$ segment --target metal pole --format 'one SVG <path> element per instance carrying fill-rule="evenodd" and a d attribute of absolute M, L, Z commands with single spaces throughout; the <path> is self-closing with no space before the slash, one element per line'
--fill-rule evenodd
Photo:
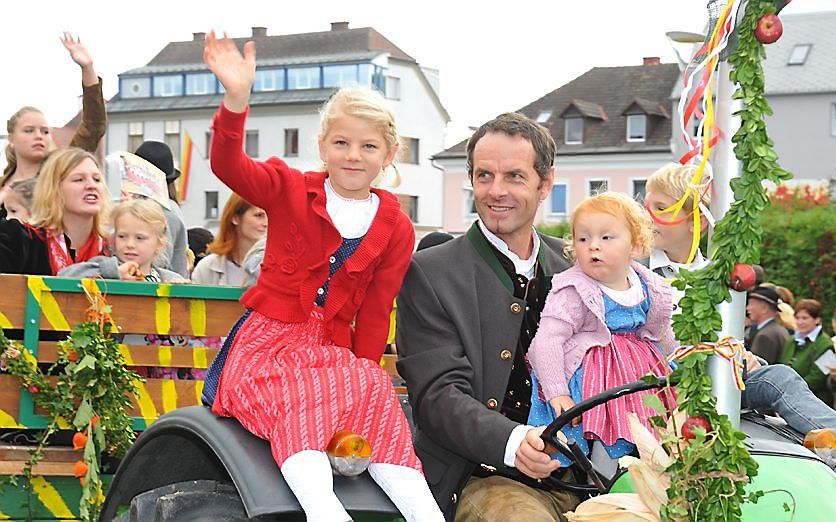
<path fill-rule="evenodd" d="M 732 95 L 735 87 L 729 79 L 730 65 L 725 61 L 720 61 L 718 67 L 718 84 L 716 96 L 716 122 L 724 134 L 715 147 L 713 160 L 714 188 L 711 209 L 712 215 L 719 221 L 725 215 L 734 200 L 734 195 L 730 187 L 730 180 L 741 175 L 741 164 L 734 155 L 731 139 L 740 127 L 740 118 L 733 114 L 743 108 L 742 100 L 733 100 Z M 734 381 L 731 362 L 717 355 L 708 358 L 706 370 L 712 379 L 712 391 L 717 400 L 718 413 L 727 415 L 733 426 L 739 427 L 740 415 L 741 394 Z M 730 290 L 732 298 L 730 302 L 723 302 L 718 307 L 722 320 L 722 330 L 718 333 L 719 337 L 730 336 L 743 340 L 746 299 L 746 293 Z"/>

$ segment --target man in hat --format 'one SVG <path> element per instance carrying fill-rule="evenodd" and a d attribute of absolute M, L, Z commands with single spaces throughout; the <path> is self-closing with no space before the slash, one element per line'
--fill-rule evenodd
<path fill-rule="evenodd" d="M 750 348 L 751 352 L 765 360 L 770 364 L 778 363 L 789 336 L 787 329 L 776 321 L 780 299 L 778 293 L 773 289 L 766 286 L 758 286 L 749 292 L 746 310 L 748 316 L 755 331 Z"/>
<path fill-rule="evenodd" d="M 135 155 L 148 161 L 162 171 L 165 175 L 170 202 L 169 209 L 162 205 L 168 228 L 168 244 L 166 245 L 163 268 L 171 270 L 186 278 L 190 277 L 186 252 L 188 242 L 185 223 L 176 197 L 172 197 L 172 189 L 174 181 L 180 176 L 179 170 L 175 169 L 171 150 L 165 143 L 154 141 L 145 141 L 135 150 Z M 176 196 L 176 189 L 173 194 Z"/>

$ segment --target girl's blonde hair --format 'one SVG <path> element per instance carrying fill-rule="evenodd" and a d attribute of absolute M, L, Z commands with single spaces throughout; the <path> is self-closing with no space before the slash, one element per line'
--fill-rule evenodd
<path fill-rule="evenodd" d="M 237 247 L 238 240 L 237 227 L 232 221 L 234 216 L 240 217 L 248 210 L 254 206 L 235 193 L 232 193 L 225 205 L 220 219 L 219 232 L 212 242 L 207 247 L 207 252 L 213 253 L 223 257 L 228 257 Z"/>
<path fill-rule="evenodd" d="M 672 162 L 665 165 L 653 173 L 646 182 L 646 190 L 650 192 L 663 193 L 678 202 L 687 192 L 697 167 L 693 165 L 685 165 Z M 700 201 L 707 209 L 711 204 L 711 189 L 705 191 L 705 187 L 698 187 L 694 189 L 701 193 Z M 686 200 L 683 209 L 687 212 L 693 209 L 694 197 L 694 191 L 692 191 Z M 710 171 L 710 165 L 706 164 L 707 171 L 703 175 L 703 180 Z"/>
<path fill-rule="evenodd" d="M 168 240 L 167 222 L 161 206 L 156 202 L 149 199 L 140 198 L 125 200 L 118 203 L 114 206 L 110 213 L 110 220 L 112 224 L 113 230 L 111 237 L 111 241 L 118 232 L 117 228 L 117 224 L 120 218 L 126 215 L 130 215 L 135 218 L 149 225 L 163 248 L 165 247 Z M 155 261 L 158 261 L 160 256 L 164 254 L 162 248 Z"/>
<path fill-rule="evenodd" d="M 0 187 L 5 186 L 8 182 L 9 176 L 15 172 L 17 167 L 17 159 L 11 144 L 12 143 L 6 144 L 5 153 L 7 164 L 3 172 L 3 178 L 0 182 Z M 19 119 L 24 115 L 33 112 L 44 114 L 38 109 L 31 106 L 23 106 L 7 120 L 7 134 L 10 135 L 14 132 Z"/>
<path fill-rule="evenodd" d="M 575 222 L 583 212 L 597 212 L 609 214 L 624 221 L 631 235 L 632 244 L 640 247 L 640 256 L 649 256 L 652 238 L 652 220 L 643 210 L 640 204 L 625 194 L 614 192 L 604 192 L 585 199 L 573 210 L 571 218 L 573 235 Z"/>
<path fill-rule="evenodd" d="M 100 166 L 94 155 L 80 148 L 71 147 L 65 149 L 61 149 L 51 153 L 41 168 L 33 195 L 33 211 L 29 222 L 36 227 L 43 227 L 53 230 L 62 230 L 65 202 L 60 187 L 61 182 L 66 178 L 70 171 L 87 159 L 91 159 L 100 171 Z M 94 228 L 103 238 L 108 234 L 105 226 L 110 206 L 109 202 L 110 198 L 107 187 L 102 174 L 101 191 L 101 210 L 94 218 Z"/>
<path fill-rule="evenodd" d="M 390 151 L 402 144 L 397 131 L 394 114 L 391 110 L 382 94 L 378 91 L 368 87 L 360 86 L 348 86 L 340 89 L 323 105 L 320 111 L 321 123 L 321 130 L 318 137 L 321 141 L 327 134 L 334 120 L 342 115 L 356 117 L 368 121 L 380 131 Z M 400 182 L 400 174 L 392 163 L 397 179 L 390 185 L 397 186 Z"/>

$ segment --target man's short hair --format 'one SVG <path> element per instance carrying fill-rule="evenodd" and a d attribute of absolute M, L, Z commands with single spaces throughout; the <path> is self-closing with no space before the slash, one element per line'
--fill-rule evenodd
<path fill-rule="evenodd" d="M 541 180 L 546 180 L 554 163 L 557 147 L 551 134 L 546 128 L 520 113 L 504 113 L 480 126 L 469 139 L 466 148 L 467 153 L 466 166 L 469 178 L 473 179 L 473 155 L 475 147 L 479 140 L 488 133 L 500 133 L 512 137 L 519 136 L 530 142 L 534 149 L 535 157 L 533 166 Z"/>

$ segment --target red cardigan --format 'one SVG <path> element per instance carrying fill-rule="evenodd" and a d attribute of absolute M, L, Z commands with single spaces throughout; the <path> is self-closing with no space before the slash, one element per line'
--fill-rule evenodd
<path fill-rule="evenodd" d="M 246 113 L 233 113 L 222 104 L 214 119 L 210 158 L 212 170 L 222 182 L 250 203 L 265 210 L 269 221 L 265 254 L 258 282 L 241 297 L 242 304 L 264 315 L 285 322 L 304 322 L 309 318 L 317 291 L 327 280 L 329 273 L 329 258 L 343 242 L 327 212 L 324 184 L 327 174 L 323 172 L 301 172 L 291 168 L 278 158 L 271 158 L 264 162 L 254 161 L 243 152 Z M 409 219 L 401 210 L 397 198 L 386 190 L 371 189 L 380 199 L 379 209 L 361 244 L 334 275 L 329 285 L 325 309 L 326 336 L 337 345 L 351 348 L 356 356 L 379 361 L 387 339 L 391 309 L 410 262 L 414 243 L 414 229 Z"/>

